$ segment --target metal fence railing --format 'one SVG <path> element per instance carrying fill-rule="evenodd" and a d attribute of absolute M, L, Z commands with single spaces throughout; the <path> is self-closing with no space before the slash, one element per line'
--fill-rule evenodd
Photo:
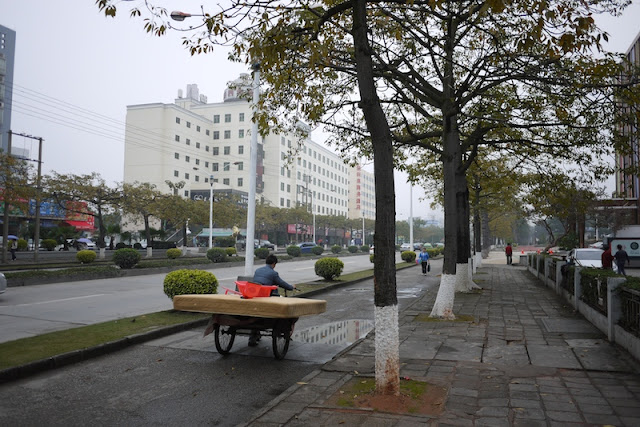
<path fill-rule="evenodd" d="M 622 287 L 620 289 L 621 307 L 622 311 L 619 323 L 620 326 L 630 333 L 640 337 L 640 292 L 636 290 Z"/>

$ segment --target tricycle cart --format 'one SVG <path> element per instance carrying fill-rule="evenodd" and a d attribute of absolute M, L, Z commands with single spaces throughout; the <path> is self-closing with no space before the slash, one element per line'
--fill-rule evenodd
<path fill-rule="evenodd" d="M 274 357 L 279 360 L 283 359 L 287 353 L 295 324 L 300 316 L 323 313 L 326 308 L 326 301 L 301 298 L 267 297 L 273 287 L 262 286 L 245 282 L 236 282 L 239 291 L 229 291 L 224 295 L 181 295 L 173 297 L 174 308 L 178 310 L 211 313 L 212 317 L 205 331 L 205 336 L 213 332 L 217 351 L 223 355 L 229 354 L 234 343 L 236 335 L 249 335 L 256 332 L 263 336 L 271 336 Z"/>

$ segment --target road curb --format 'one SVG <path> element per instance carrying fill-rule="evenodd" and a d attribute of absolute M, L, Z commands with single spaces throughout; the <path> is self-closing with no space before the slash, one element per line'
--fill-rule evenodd
<path fill-rule="evenodd" d="M 205 325 L 209 322 L 209 318 L 205 318 L 197 320 L 160 328 L 144 333 L 137 334 L 125 337 L 121 339 L 101 344 L 96 346 L 65 353 L 48 358 L 39 360 L 22 365 L 0 370 L 0 384 L 18 380 L 35 374 L 91 359 L 97 357 L 118 351 L 128 347 L 142 343 L 196 327 Z"/>

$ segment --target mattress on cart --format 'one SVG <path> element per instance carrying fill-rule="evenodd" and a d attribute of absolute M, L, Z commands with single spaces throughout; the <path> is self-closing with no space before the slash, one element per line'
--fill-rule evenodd
<path fill-rule="evenodd" d="M 263 297 L 248 299 L 244 299 L 237 295 L 208 294 L 204 295 L 178 295 L 173 298 L 174 310 L 234 315 L 241 315 L 270 318 L 297 318 L 302 316 L 323 313 L 326 309 L 326 301 L 313 299 L 289 297 Z"/>

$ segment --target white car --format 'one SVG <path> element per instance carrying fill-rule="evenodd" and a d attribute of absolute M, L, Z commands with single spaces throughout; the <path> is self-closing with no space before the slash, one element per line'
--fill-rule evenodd
<path fill-rule="evenodd" d="M 4 293 L 5 292 L 7 287 L 7 283 L 6 278 L 3 273 L 0 273 L 0 294 Z"/>
<path fill-rule="evenodd" d="M 575 263 L 576 266 L 596 268 L 602 268 L 602 262 L 601 258 L 604 251 L 600 249 L 592 248 L 577 248 L 570 251 L 567 257 L 567 261 Z"/>
<path fill-rule="evenodd" d="M 411 247 L 410 243 L 403 243 L 400 247 L 400 248 L 402 251 L 406 251 L 411 249 Z"/>

